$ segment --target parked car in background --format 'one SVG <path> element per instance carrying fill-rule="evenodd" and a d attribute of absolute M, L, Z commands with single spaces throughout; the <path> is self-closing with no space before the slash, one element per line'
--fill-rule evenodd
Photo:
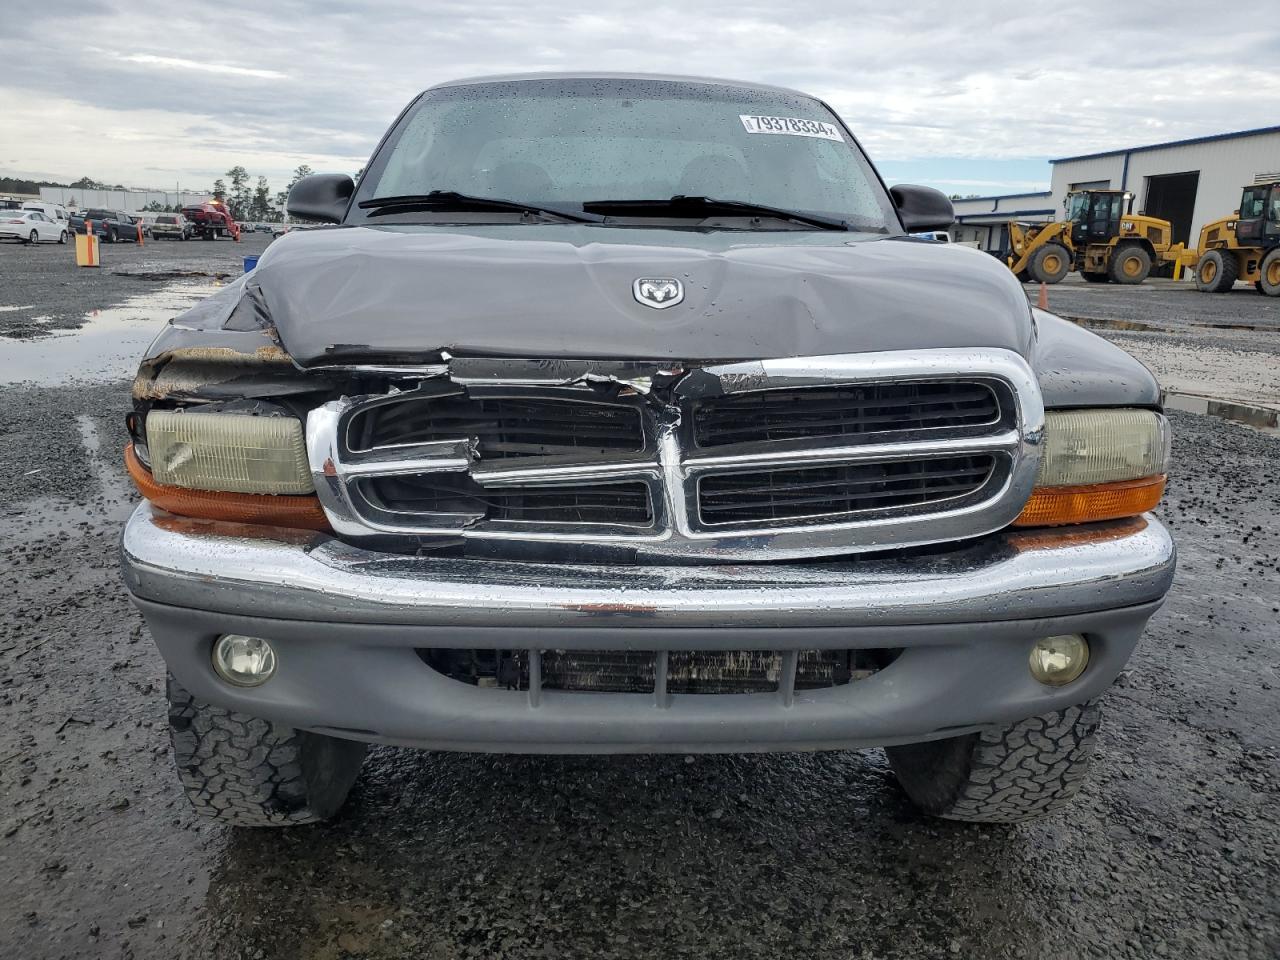
<path fill-rule="evenodd" d="M 22 205 L 22 209 L 40 211 L 49 219 L 69 231 L 69 221 L 70 215 L 68 211 L 62 204 L 46 201 L 27 201 Z"/>
<path fill-rule="evenodd" d="M 273 234 L 273 227 L 269 224 L 258 224 L 255 229 L 255 232 L 270 234 Z"/>
<path fill-rule="evenodd" d="M 100 208 L 90 208 L 82 213 L 73 215 L 69 218 L 69 230 L 78 233 L 86 233 L 85 221 L 93 222 L 93 233 L 107 242 L 113 243 L 122 240 L 137 241 L 137 228 L 132 217 L 123 211 Z"/>
<path fill-rule="evenodd" d="M 194 225 L 181 214 L 159 214 L 151 227 L 151 236 L 156 239 L 168 239 L 187 240 L 193 238 L 195 234 Z"/>
<path fill-rule="evenodd" d="M 224 203 L 217 200 L 211 200 L 204 203 L 185 206 L 180 213 L 193 223 L 195 234 L 207 240 L 214 240 L 226 235 L 238 240 L 240 235 L 240 228 L 231 216 Z"/>
<path fill-rule="evenodd" d="M 48 242 L 66 243 L 68 231 L 66 227 L 51 219 L 39 210 L 24 210 L 0 211 L 0 239 L 12 239 L 27 243 Z"/>

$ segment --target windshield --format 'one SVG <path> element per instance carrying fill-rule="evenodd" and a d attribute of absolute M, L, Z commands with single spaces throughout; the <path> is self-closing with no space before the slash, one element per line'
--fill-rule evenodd
<path fill-rule="evenodd" d="M 504 81 L 429 90 L 399 123 L 361 181 L 357 201 L 441 191 L 580 209 L 583 203 L 623 200 L 664 200 L 676 195 L 713 197 L 845 220 L 856 230 L 883 231 L 896 225 L 880 182 L 837 118 L 817 101 L 797 95 L 704 83 L 626 79 Z M 441 213 L 413 211 L 385 219 L 438 220 Z M 367 220 L 372 214 L 353 207 L 352 219 Z"/>
<path fill-rule="evenodd" d="M 1073 222 L 1083 222 L 1087 213 L 1087 207 L 1089 198 L 1088 194 L 1080 193 L 1069 195 L 1068 200 L 1067 220 Z"/>
<path fill-rule="evenodd" d="M 160 224 L 177 224 L 177 218 L 173 216 L 160 216 L 156 218 L 156 222 Z"/>

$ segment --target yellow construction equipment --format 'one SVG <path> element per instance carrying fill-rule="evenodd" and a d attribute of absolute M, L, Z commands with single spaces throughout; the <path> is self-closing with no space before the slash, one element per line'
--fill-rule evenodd
<path fill-rule="evenodd" d="M 1071 269 L 1078 269 L 1086 281 L 1136 284 L 1143 282 L 1157 262 L 1186 262 L 1185 245 L 1172 243 L 1172 226 L 1168 221 L 1126 211 L 1125 207 L 1132 199 L 1132 193 L 1115 190 L 1084 190 L 1068 194 L 1066 219 L 1052 223 L 1030 224 L 1012 221 L 1008 224 L 1011 252 L 1006 262 L 1020 280 L 1053 284 L 1062 280 Z"/>
<path fill-rule="evenodd" d="M 1237 280 L 1253 282 L 1258 291 L 1269 296 L 1280 296 L 1280 181 L 1244 187 L 1239 209 L 1231 216 L 1209 223 L 1202 228 L 1195 271 L 1197 289 L 1207 292 L 1228 292 Z"/>

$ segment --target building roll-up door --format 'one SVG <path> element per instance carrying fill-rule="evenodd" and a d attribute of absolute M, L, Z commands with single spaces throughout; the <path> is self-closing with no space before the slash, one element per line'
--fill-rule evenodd
<path fill-rule="evenodd" d="M 1167 220 L 1171 223 L 1173 243 L 1181 242 L 1190 245 L 1192 241 L 1190 234 L 1198 185 L 1199 170 L 1174 174 L 1147 177 L 1146 201 L 1141 211 L 1147 215 Z"/>

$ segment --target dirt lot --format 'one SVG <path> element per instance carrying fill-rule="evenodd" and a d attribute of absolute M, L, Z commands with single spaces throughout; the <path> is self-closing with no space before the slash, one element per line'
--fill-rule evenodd
<path fill-rule="evenodd" d="M 118 464 L 128 392 L 120 376 L 160 322 L 264 242 L 107 247 L 102 272 L 75 271 L 67 248 L 0 247 L 0 330 L 25 339 L 0 339 L 0 479 L 6 488 L 0 527 L 0 957 L 264 958 L 653 957 L 1275 958 L 1280 950 L 1280 559 L 1280 436 L 1207 417 L 1174 412 L 1175 466 L 1162 514 L 1177 536 L 1182 554 L 1175 590 L 1105 705 L 1108 714 L 1094 777 L 1068 813 L 1013 830 L 922 820 L 898 792 L 880 752 L 730 757 L 538 758 L 373 751 L 344 816 L 333 824 L 281 832 L 234 831 L 195 819 L 179 792 L 168 753 L 162 690 L 163 666 L 118 583 L 115 541 L 133 498 Z M 1161 330 L 1100 329 L 1171 377 L 1203 384 L 1202 372 L 1176 363 L 1220 350 L 1276 373 L 1280 304 L 1248 292 L 1213 298 L 1169 285 L 1101 293 L 1067 283 L 1050 291 L 1051 306 L 1068 315 L 1154 324 Z M 1276 392 L 1242 363 L 1234 382 L 1257 403 L 1280 407 Z M 1198 327 L 1239 316 L 1263 331 Z"/>

